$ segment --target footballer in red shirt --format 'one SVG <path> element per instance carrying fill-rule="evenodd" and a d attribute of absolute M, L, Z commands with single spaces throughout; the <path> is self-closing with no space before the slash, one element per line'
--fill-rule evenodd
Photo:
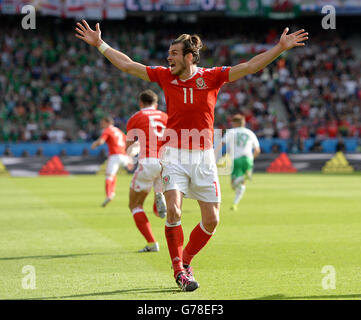
<path fill-rule="evenodd" d="M 93 31 L 86 21 L 82 20 L 76 27 L 76 37 L 95 47 L 115 66 L 122 71 L 128 73 L 146 81 L 156 81 L 165 93 L 168 117 L 167 129 L 164 136 L 167 140 L 161 151 L 162 176 L 167 208 L 167 217 L 165 229 L 165 233 L 176 282 L 183 291 L 192 291 L 198 288 L 199 284 L 194 278 L 190 264 L 192 260 L 205 245 L 214 233 L 219 222 L 220 194 L 217 172 L 213 150 L 213 131 L 214 109 L 219 89 L 225 82 L 238 80 L 244 76 L 258 72 L 278 57 L 285 51 L 294 47 L 304 46 L 304 41 L 308 39 L 308 34 L 304 29 L 288 34 L 289 28 L 285 28 L 278 43 L 272 48 L 254 57 L 247 62 L 243 62 L 231 67 L 220 67 L 208 69 L 198 67 L 202 45 L 200 38 L 196 35 L 183 34 L 173 41 L 170 45 L 168 53 L 168 67 L 149 67 L 134 61 L 125 54 L 112 48 L 101 39 L 100 26 L 98 22 Z M 183 232 L 181 224 L 182 201 L 185 196 L 198 200 L 201 213 L 201 222 L 192 230 L 187 246 L 183 249 Z"/>
<path fill-rule="evenodd" d="M 100 123 L 101 127 L 103 130 L 101 135 L 91 146 L 92 150 L 105 143 L 106 143 L 108 147 L 108 156 L 106 168 L 106 177 L 105 184 L 106 198 L 101 206 L 104 207 L 115 197 L 116 181 L 116 175 L 120 167 L 127 167 L 132 164 L 131 160 L 126 153 L 126 135 L 118 128 L 114 126 L 114 120 L 110 117 L 104 117 Z"/>
<path fill-rule="evenodd" d="M 133 215 L 133 218 L 138 229 L 146 240 L 147 244 L 140 252 L 154 252 L 159 251 L 159 245 L 155 238 L 143 207 L 144 202 L 153 186 L 155 194 L 154 212 L 161 218 L 166 217 L 166 205 L 164 196 L 162 192 L 161 175 L 161 166 L 159 158 L 159 150 L 162 145 L 161 137 L 162 139 L 167 123 L 167 114 L 157 109 L 158 98 L 155 92 L 149 89 L 140 93 L 139 98 L 139 105 L 141 110 L 136 113 L 128 120 L 127 127 L 127 135 L 126 148 L 128 153 L 131 153 L 130 149 L 137 143 L 140 149 L 138 166 L 133 176 L 129 192 L 129 207 Z"/>

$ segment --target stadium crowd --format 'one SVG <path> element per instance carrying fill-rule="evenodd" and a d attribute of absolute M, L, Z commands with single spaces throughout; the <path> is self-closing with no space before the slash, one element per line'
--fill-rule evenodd
<path fill-rule="evenodd" d="M 295 135 L 301 141 L 311 137 L 316 139 L 316 146 L 323 140 L 327 138 L 336 138 L 340 139 L 348 137 L 361 137 L 361 61 L 356 58 L 351 46 L 348 42 L 335 38 L 330 41 L 322 40 L 310 43 L 307 47 L 295 51 L 287 67 L 282 70 L 279 87 L 279 91 L 289 115 L 290 128 L 294 128 Z"/>
<path fill-rule="evenodd" d="M 74 37 L 73 32 L 39 32 L 29 37 L 26 33 L 15 28 L 10 28 L 0 35 L 0 141 L 10 142 L 27 141 L 91 141 L 99 135 L 99 120 L 106 114 L 115 118 L 115 122 L 123 131 L 129 118 L 138 108 L 137 95 L 142 89 L 151 88 L 161 96 L 160 108 L 165 110 L 163 94 L 157 84 L 150 84 L 121 72 L 109 64 L 98 51 L 90 48 Z M 245 114 L 248 125 L 260 138 L 274 138 L 291 139 L 299 147 L 303 140 L 311 137 L 317 140 L 338 137 L 361 137 L 361 62 L 357 59 L 348 42 L 336 37 L 328 40 L 315 36 L 309 44 L 281 57 L 267 69 L 233 83 L 226 84 L 221 90 L 216 107 L 215 128 L 229 128 L 231 116 L 239 112 Z M 167 65 L 166 57 L 170 41 L 176 36 L 166 30 L 131 31 L 108 28 L 103 31 L 104 40 L 115 48 L 120 49 L 134 59 L 148 65 Z M 241 54 L 238 46 L 256 41 L 272 45 L 278 40 L 278 33 L 272 29 L 260 39 L 250 39 L 246 35 L 229 38 L 219 38 L 215 35 L 202 36 L 207 49 L 202 54 L 200 66 L 233 65 L 243 59 L 248 59 L 257 49 L 256 45 Z M 278 119 L 272 101 L 283 104 L 288 114 L 287 121 Z M 72 119 L 76 125 L 77 130 L 70 130 L 62 125 L 65 119 Z"/>

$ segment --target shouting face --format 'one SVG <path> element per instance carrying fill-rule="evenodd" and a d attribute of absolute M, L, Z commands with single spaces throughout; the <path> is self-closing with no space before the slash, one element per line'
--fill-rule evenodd
<path fill-rule="evenodd" d="M 167 58 L 169 65 L 171 69 L 171 73 L 174 75 L 181 75 L 186 69 L 186 60 L 184 55 L 183 57 L 183 44 L 181 43 L 176 43 L 178 44 L 171 45 L 168 52 L 168 58 Z"/>

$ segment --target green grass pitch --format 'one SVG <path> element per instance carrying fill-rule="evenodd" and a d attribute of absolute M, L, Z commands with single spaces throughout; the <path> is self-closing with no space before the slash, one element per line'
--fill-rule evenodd
<path fill-rule="evenodd" d="M 233 197 L 228 176 L 220 177 L 222 190 L 221 220 L 215 235 L 193 262 L 195 276 L 201 285 L 198 290 L 188 293 L 180 292 L 172 276 L 168 251 L 164 235 L 164 221 L 156 217 L 151 211 L 153 196 L 148 198 L 145 207 L 155 235 L 161 246 L 160 253 L 137 253 L 146 243 L 137 230 L 127 206 L 130 175 L 118 176 L 117 196 L 106 209 L 99 207 L 104 198 L 104 184 L 102 176 L 83 176 L 22 178 L 0 177 L 0 299 L 192 299 L 361 299 L 361 175 L 339 175 L 303 174 L 287 175 L 255 174 L 247 186 L 247 190 L 237 213 L 229 210 Z M 186 242 L 190 232 L 200 219 L 198 206 L 195 200 L 184 200 L 182 223 Z M 335 273 L 336 289 L 323 289 L 322 283 L 329 274 L 322 273 L 323 266 L 333 266 Z M 35 289 L 24 289 L 22 285 L 28 273 L 23 273 L 23 267 L 29 265 L 35 268 Z"/>

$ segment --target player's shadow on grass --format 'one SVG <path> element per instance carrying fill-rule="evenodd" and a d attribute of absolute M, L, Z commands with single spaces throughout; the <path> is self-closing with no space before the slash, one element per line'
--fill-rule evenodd
<path fill-rule="evenodd" d="M 73 299 L 100 296 L 107 296 L 128 294 L 139 293 L 149 294 L 160 293 L 178 293 L 182 292 L 178 289 L 173 287 L 171 288 L 139 288 L 120 290 L 105 292 L 98 292 L 81 294 L 64 296 L 43 297 L 26 299 L 21 299 L 24 300 L 44 300 L 65 299 L 70 299 L 75 298 Z"/>
<path fill-rule="evenodd" d="M 134 251 L 118 251 L 120 252 L 112 253 L 88 253 L 72 254 L 52 255 L 48 255 L 30 256 L 10 257 L 0 257 L 0 261 L 22 260 L 29 259 L 55 259 L 72 258 L 89 256 L 104 255 L 108 255 L 129 254 L 134 254 Z"/>
<path fill-rule="evenodd" d="M 356 294 L 336 295 L 325 295 L 297 296 L 288 296 L 281 294 L 275 294 L 277 295 L 265 296 L 261 297 L 252 299 L 250 300 L 290 300 L 301 299 L 299 300 L 306 299 L 350 299 L 354 298 L 354 299 L 358 298 L 359 299 L 361 298 L 361 294 Z"/>

